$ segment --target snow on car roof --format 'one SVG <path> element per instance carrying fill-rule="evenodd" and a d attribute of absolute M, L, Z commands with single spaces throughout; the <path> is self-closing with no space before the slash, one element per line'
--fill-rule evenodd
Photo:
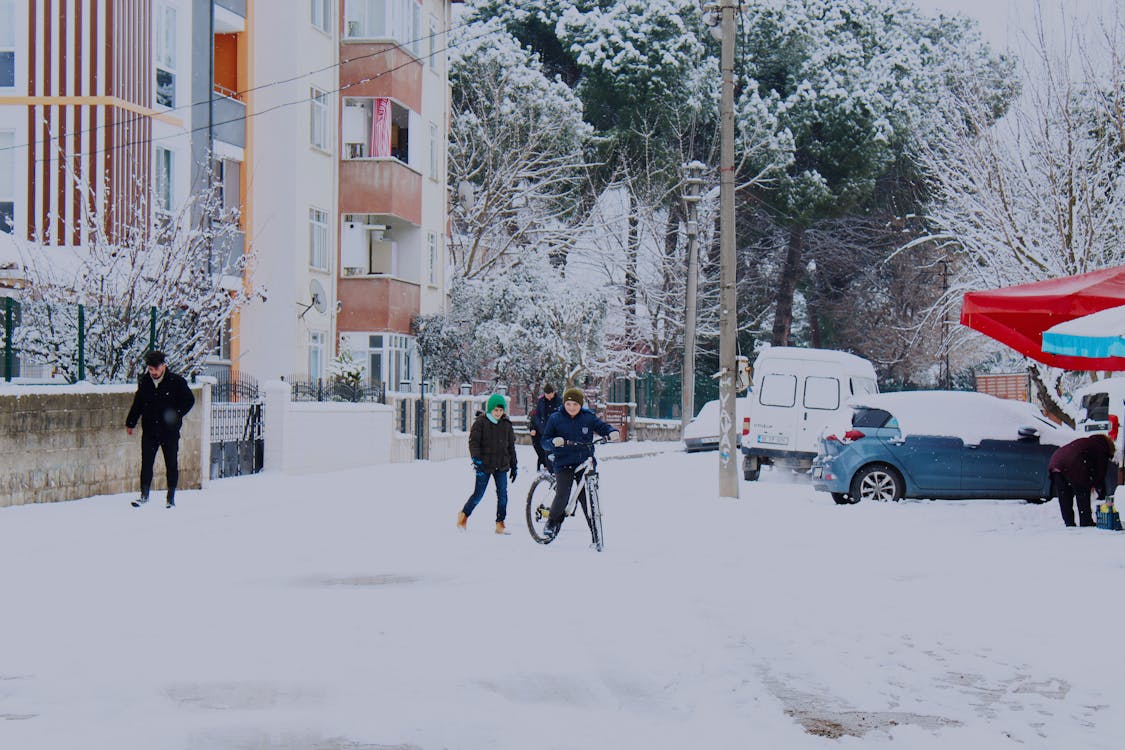
<path fill-rule="evenodd" d="M 967 444 L 977 444 L 986 439 L 1012 440 L 1017 438 L 1019 427 L 1032 426 L 1039 430 L 1041 444 L 1064 445 L 1079 436 L 1067 426 L 1056 425 L 1044 416 L 1037 407 L 1025 402 L 1003 399 L 982 393 L 950 391 L 915 391 L 852 396 L 848 405 L 882 409 L 893 415 L 903 436 L 916 435 L 959 437 Z"/>

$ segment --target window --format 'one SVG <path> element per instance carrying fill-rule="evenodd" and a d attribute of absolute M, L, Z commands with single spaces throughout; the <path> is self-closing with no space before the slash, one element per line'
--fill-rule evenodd
<path fill-rule="evenodd" d="M 428 51 L 429 63 L 431 69 L 437 69 L 438 30 L 438 22 L 436 17 L 431 15 L 429 19 Z"/>
<path fill-rule="evenodd" d="M 397 334 L 376 334 L 368 336 L 368 348 L 369 376 L 372 383 L 386 383 L 389 390 L 403 391 L 418 385 L 412 380 L 413 366 L 413 352 L 415 348 L 414 338 Z"/>
<path fill-rule="evenodd" d="M 320 379 L 324 377 L 325 360 L 325 346 L 327 339 L 327 335 L 323 332 L 309 331 L 308 360 L 308 374 L 310 379 L 315 380 Z"/>
<path fill-rule="evenodd" d="M 894 419 L 889 412 L 881 409 L 866 407 L 856 407 L 853 413 L 851 423 L 854 428 L 880 428 L 885 426 Z"/>
<path fill-rule="evenodd" d="M 158 146 L 155 150 L 155 173 L 154 177 L 156 204 L 157 211 L 166 214 L 170 213 L 174 205 L 174 151 Z"/>
<path fill-rule="evenodd" d="M 438 168 L 439 156 L 439 149 L 438 128 L 436 124 L 430 122 L 430 152 L 429 177 L 435 180 L 439 179 L 439 172 Z"/>
<path fill-rule="evenodd" d="M 436 268 L 438 255 L 437 236 L 434 232 L 428 235 L 428 283 L 432 285 L 436 285 Z"/>
<path fill-rule="evenodd" d="M 0 87 L 14 87 L 15 83 L 15 0 L 0 0 Z"/>
<path fill-rule="evenodd" d="M 761 404 L 765 406 L 791 407 L 795 405 L 796 377 L 792 375 L 770 374 L 764 377 L 760 388 L 759 399 Z"/>
<path fill-rule="evenodd" d="M 854 395 L 873 394 L 878 392 L 877 384 L 873 379 L 861 377 L 851 377 L 850 382 L 851 393 Z"/>
<path fill-rule="evenodd" d="M 804 394 L 804 407 L 812 409 L 834 410 L 840 407 L 840 385 L 838 379 L 831 377 L 810 376 L 805 379 Z"/>
<path fill-rule="evenodd" d="M 326 92 L 311 86 L 310 91 L 310 142 L 313 147 L 323 150 L 329 150 L 329 116 Z"/>
<path fill-rule="evenodd" d="M 311 24 L 325 33 L 331 33 L 332 11 L 332 4 L 331 0 L 311 0 Z"/>
<path fill-rule="evenodd" d="M 14 131 L 0 131 L 0 232 L 13 233 L 14 215 L 15 180 L 14 175 L 15 161 L 13 148 L 15 139 Z"/>
<path fill-rule="evenodd" d="M 156 101 L 158 105 L 171 108 L 175 106 L 176 34 L 176 9 L 168 6 L 158 6 L 155 11 L 155 37 Z"/>
<path fill-rule="evenodd" d="M 322 270 L 328 270 L 328 246 L 329 242 L 328 221 L 328 216 L 327 212 L 314 208 L 309 208 L 309 265 L 314 268 Z"/>
<path fill-rule="evenodd" d="M 417 58 L 421 56 L 423 30 L 421 5 L 415 0 L 348 0 L 345 7 L 345 37 L 359 39 L 392 39 L 411 51 Z"/>

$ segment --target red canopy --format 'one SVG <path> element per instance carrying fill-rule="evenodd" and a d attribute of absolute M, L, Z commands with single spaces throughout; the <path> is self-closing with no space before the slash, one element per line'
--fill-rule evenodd
<path fill-rule="evenodd" d="M 1125 370 L 1125 357 L 1091 358 L 1051 354 L 1042 351 L 1042 333 L 1053 325 L 1109 308 L 1125 305 L 1125 265 L 1078 275 L 992 290 L 965 293 L 960 322 L 1036 360 L 1052 366 L 1072 370 Z"/>

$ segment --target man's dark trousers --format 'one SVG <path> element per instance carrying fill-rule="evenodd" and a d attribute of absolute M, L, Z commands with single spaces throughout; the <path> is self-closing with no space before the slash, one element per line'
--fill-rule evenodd
<path fill-rule="evenodd" d="M 178 481 L 178 449 L 179 435 L 164 437 L 151 437 L 142 432 L 141 443 L 142 462 L 140 480 L 142 496 L 148 497 L 153 477 L 153 471 L 156 454 L 158 450 L 162 451 L 165 463 L 168 488 L 167 497 L 169 501 L 173 501 Z"/>

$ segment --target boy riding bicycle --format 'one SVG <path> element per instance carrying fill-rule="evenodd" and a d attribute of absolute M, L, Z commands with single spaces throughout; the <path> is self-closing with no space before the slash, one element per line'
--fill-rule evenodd
<path fill-rule="evenodd" d="M 556 490 L 545 530 L 546 537 L 550 540 L 557 535 L 563 521 L 577 467 L 593 454 L 592 442 L 596 434 L 615 441 L 619 435 L 617 429 L 600 419 L 589 409 L 584 408 L 584 393 L 576 388 L 570 388 L 563 393 L 563 408 L 551 415 L 544 428 L 541 438 L 542 447 L 552 454 L 556 481 Z M 584 490 L 578 497 L 589 525 L 590 517 Z"/>

